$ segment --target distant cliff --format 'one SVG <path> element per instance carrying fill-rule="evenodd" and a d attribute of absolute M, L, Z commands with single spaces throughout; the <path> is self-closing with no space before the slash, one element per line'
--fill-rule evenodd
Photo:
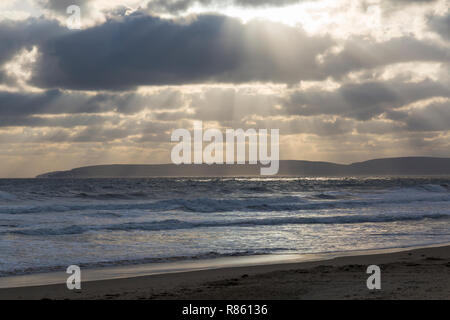
<path fill-rule="evenodd" d="M 278 175 L 285 176 L 363 176 L 386 175 L 450 175 L 450 158 L 416 157 L 405 157 L 401 158 L 389 158 L 372 160 L 345 165 L 326 162 L 291 160 L 280 160 L 280 169 Z M 83 167 L 70 170 L 46 173 L 36 177 L 39 178 L 97 178 L 126 177 L 172 177 L 181 176 L 185 177 L 200 176 L 259 176 L 260 170 L 260 165 L 188 165 L 161 164 L 163 165 L 103 165 Z"/>

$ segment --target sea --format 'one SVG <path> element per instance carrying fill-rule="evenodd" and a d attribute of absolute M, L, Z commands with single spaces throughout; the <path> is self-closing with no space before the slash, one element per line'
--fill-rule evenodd
<path fill-rule="evenodd" d="M 450 177 L 363 177 L 328 178 L 274 177 L 270 178 L 243 177 L 239 178 L 153 178 L 131 179 L 0 179 L 0 277 L 64 270 L 69 265 L 91 268 L 244 256 L 349 252 L 360 250 L 415 247 L 450 242 Z"/>

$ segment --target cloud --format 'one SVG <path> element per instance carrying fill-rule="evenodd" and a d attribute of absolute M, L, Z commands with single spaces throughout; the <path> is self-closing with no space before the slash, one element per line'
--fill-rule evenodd
<path fill-rule="evenodd" d="M 41 5 L 42 6 L 47 9 L 54 11 L 61 14 L 66 14 L 66 11 L 68 7 L 72 5 L 76 5 L 80 7 L 82 10 L 87 9 L 92 2 L 95 2 L 95 0 L 38 0 Z"/>
<path fill-rule="evenodd" d="M 102 1 L 74 0 L 69 3 L 81 5 L 83 11 L 94 8 L 106 13 L 106 19 L 92 9 L 92 25 L 82 30 L 70 30 L 60 23 L 42 17 L 22 20 L 0 20 L 0 145 L 1 175 L 30 174 L 88 164 L 120 162 L 170 162 L 170 132 L 177 128 L 191 128 L 192 120 L 203 120 L 206 126 L 240 128 L 280 128 L 283 158 L 341 161 L 372 157 L 420 154 L 449 156 L 450 134 L 449 52 L 447 43 L 429 34 L 430 29 L 448 40 L 448 12 L 430 17 L 426 4 L 438 3 L 432 10 L 438 13 L 443 1 L 381 0 L 377 2 L 384 12 L 412 7 L 383 18 L 383 35 L 353 26 L 353 22 L 369 16 L 371 11 L 361 12 L 358 5 L 348 14 L 341 8 L 350 2 L 346 0 L 331 8 L 315 9 L 315 5 L 305 6 L 305 13 L 331 15 L 317 31 L 261 20 L 244 22 L 236 18 L 215 14 L 201 14 L 169 19 L 148 15 L 146 8 L 123 9 Z M 287 5 L 299 1 L 239 0 L 218 3 L 214 0 L 157 1 L 152 1 L 153 12 L 183 13 L 195 3 L 217 11 L 228 5 L 243 7 L 278 6 Z M 42 1 L 45 16 L 62 19 L 69 1 Z M 338 26 L 344 33 L 333 32 L 332 25 L 350 17 L 348 21 Z M 417 13 L 412 22 L 408 20 L 410 13 Z"/>
<path fill-rule="evenodd" d="M 201 15 L 191 22 L 175 21 L 140 15 L 125 16 L 121 21 L 111 20 L 99 26 L 50 40 L 40 47 L 41 57 L 36 64 L 32 81 L 36 85 L 45 88 L 62 88 L 96 90 L 102 89 L 117 90 L 125 90 L 141 85 L 159 85 L 216 82 L 230 82 L 239 83 L 253 81 L 293 82 L 303 79 L 313 79 L 321 77 L 316 67 L 315 57 L 333 44 L 329 37 L 309 37 L 301 30 L 274 23 L 255 21 L 244 25 L 239 20 L 217 15 Z"/>
<path fill-rule="evenodd" d="M 2 65 L 3 65 L 14 57 L 20 50 L 24 49 L 31 50 L 34 45 L 40 45 L 48 39 L 57 37 L 67 32 L 65 28 L 61 27 L 57 21 L 51 20 L 47 20 L 43 18 L 30 18 L 23 21 L 9 20 L 0 20 L 0 83 L 5 83 L 8 79 L 1 70 Z"/>
<path fill-rule="evenodd" d="M 324 137 L 348 134 L 352 132 L 356 121 L 345 119 L 339 117 L 334 119 L 319 116 L 321 117 L 306 117 L 284 118 L 276 118 L 260 120 L 256 120 L 254 125 L 249 125 L 249 127 L 266 128 L 278 128 L 283 135 L 293 135 L 302 134 L 315 135 L 320 137 Z"/>
<path fill-rule="evenodd" d="M 17 125 L 18 119 L 23 119 L 35 115 L 46 115 L 79 114 L 84 113 L 89 114 L 111 112 L 118 114 L 126 114 L 131 115 L 141 111 L 147 108 L 153 110 L 179 108 L 185 104 L 179 91 L 170 89 L 162 89 L 150 95 L 143 95 L 135 93 L 124 93 L 120 94 L 104 93 L 99 93 L 92 95 L 76 92 L 69 93 L 54 89 L 45 91 L 40 93 L 29 93 L 0 91 L 0 109 L 1 125 L 7 126 L 10 119 L 10 125 Z M 30 123 L 35 123 L 39 120 L 34 119 Z"/>
<path fill-rule="evenodd" d="M 192 114 L 186 115 L 190 118 L 200 119 L 204 121 L 211 121 L 226 122 L 238 120 L 242 121 L 253 115 L 263 115 L 267 116 L 274 115 L 274 105 L 278 102 L 278 98 L 274 93 L 266 94 L 258 92 L 252 92 L 247 90 L 227 89 L 222 89 L 217 88 L 204 90 L 201 94 L 192 95 L 190 106 L 194 111 Z"/>
<path fill-rule="evenodd" d="M 63 88 L 79 90 L 128 90 L 141 85 L 171 85 L 205 83 L 242 83 L 255 81 L 293 84 L 302 80 L 323 80 L 330 76 L 338 78 L 352 71 L 377 67 L 401 62 L 420 61 L 449 61 L 449 51 L 433 42 L 421 41 L 411 37 L 396 38 L 383 42 L 359 38 L 348 41 L 339 53 L 328 50 L 336 44 L 329 36 L 309 36 L 300 29 L 265 21 L 254 21 L 244 24 L 237 19 L 216 15 L 201 15 L 191 21 L 162 19 L 139 14 L 111 20 L 101 25 L 46 41 L 40 48 L 41 55 L 35 66 L 32 83 L 43 88 Z"/>
<path fill-rule="evenodd" d="M 195 4 L 210 5 L 214 0 L 152 0 L 147 3 L 147 7 L 151 12 L 168 13 L 177 13 L 183 11 L 185 11 Z"/>
<path fill-rule="evenodd" d="M 330 53 L 323 57 L 323 61 L 322 68 L 324 73 L 338 78 L 348 73 L 348 72 L 374 68 L 391 64 L 416 61 L 417 62 L 450 62 L 450 54 L 448 48 L 439 45 L 433 42 L 425 40 L 419 40 L 410 36 L 394 38 L 383 42 L 378 42 L 371 39 L 356 38 L 346 41 L 342 49 L 337 53 Z"/>
<path fill-rule="evenodd" d="M 319 2 L 323 0 L 230 0 L 226 1 L 210 0 L 152 0 L 147 3 L 148 9 L 154 12 L 176 13 L 183 12 L 196 5 L 208 7 L 208 6 L 256 8 L 267 7 L 282 7 L 301 3 L 314 2 Z M 380 4 L 384 7 L 394 7 L 406 6 L 416 4 L 429 4 L 434 3 L 438 0 L 382 0 Z M 369 5 L 366 1 L 361 0 L 361 3 L 365 6 Z"/>
<path fill-rule="evenodd" d="M 417 108 L 410 110 L 401 112 L 397 112 L 387 115 L 389 117 L 405 124 L 407 130 L 419 132 L 422 131 L 445 131 L 450 130 L 450 100 L 440 103 L 434 103 L 422 108 Z"/>
<path fill-rule="evenodd" d="M 429 24 L 430 28 L 442 36 L 445 40 L 450 40 L 450 11 L 445 14 L 446 15 L 438 16 L 430 16 L 429 19 Z"/>
<path fill-rule="evenodd" d="M 422 4 L 428 4 L 435 3 L 438 1 L 436 0 L 384 0 L 381 2 L 385 4 L 400 5 L 405 5 Z"/>
<path fill-rule="evenodd" d="M 299 3 L 304 2 L 313 2 L 318 0 L 231 0 L 227 1 L 207 0 L 152 0 L 147 3 L 147 8 L 152 11 L 155 12 L 176 13 L 186 11 L 195 5 L 206 6 L 215 6 L 232 7 L 230 6 L 250 7 L 254 8 L 261 7 L 281 7 L 285 6 Z"/>
<path fill-rule="evenodd" d="M 143 127 L 148 118 L 134 117 L 138 112 L 143 111 L 153 120 L 152 125 L 171 122 L 174 128 L 184 120 L 194 120 L 213 121 L 222 126 L 235 127 L 252 127 L 256 124 L 262 127 L 284 127 L 283 135 L 292 132 L 324 135 L 345 132 L 356 126 L 352 119 L 367 124 L 367 129 L 360 125 L 358 131 L 383 134 L 387 131 L 402 131 L 413 130 L 414 123 L 418 121 L 419 113 L 410 114 L 398 109 L 413 103 L 439 97 L 450 98 L 450 89 L 446 85 L 428 79 L 418 82 L 405 82 L 405 79 L 396 78 L 388 81 L 368 81 L 360 83 L 347 83 L 334 90 L 318 88 L 284 90 L 264 93 L 257 89 L 215 88 L 202 88 L 199 93 L 172 89 L 161 89 L 150 94 L 126 93 L 103 93 L 91 94 L 54 90 L 30 94 L 6 92 L 0 92 L 0 126 L 57 127 L 69 128 L 79 126 L 112 127 L 128 123 L 126 132 L 130 133 Z M 381 115 L 383 119 L 396 122 L 396 124 L 387 124 L 383 121 L 378 121 Z M 427 127 L 432 129 L 433 123 L 428 121 Z M 435 128 L 442 128 L 438 120 Z M 385 128 L 377 133 L 377 128 Z"/>
<path fill-rule="evenodd" d="M 346 84 L 335 90 L 331 91 L 327 91 L 316 89 L 296 91 L 290 94 L 287 98 L 283 99 L 283 109 L 287 114 L 308 116 L 313 115 L 337 115 L 348 118 L 352 118 L 360 120 L 368 120 L 378 116 L 386 112 L 420 100 L 436 97 L 450 97 L 450 89 L 446 86 L 428 79 L 418 83 L 410 83 L 399 81 L 394 79 L 389 81 L 379 82 L 374 81 L 355 84 Z"/>
<path fill-rule="evenodd" d="M 112 100 L 112 96 L 100 94 L 92 97 L 86 96 L 82 94 L 65 94 L 59 90 L 49 90 L 42 93 L 0 92 L 0 113 L 2 117 L 11 116 L 24 116 L 38 114 L 54 114 L 77 113 L 97 113 L 115 110 L 116 106 Z"/>
<path fill-rule="evenodd" d="M 27 127 L 31 128 L 46 127 L 51 127 L 72 128 L 78 126 L 100 126 L 108 124 L 109 125 L 117 125 L 120 119 L 117 115 L 111 115 L 107 116 L 101 115 L 81 115 L 75 114 L 73 115 L 68 115 L 53 117 L 31 116 L 9 116 L 0 118 L 0 127 Z"/>

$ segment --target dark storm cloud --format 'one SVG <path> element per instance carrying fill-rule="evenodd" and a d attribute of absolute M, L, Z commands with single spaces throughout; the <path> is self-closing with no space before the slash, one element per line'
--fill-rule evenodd
<path fill-rule="evenodd" d="M 177 108 L 183 105 L 182 96 L 178 91 L 167 89 L 158 92 L 149 96 L 140 95 L 136 93 L 113 94 L 107 93 L 100 93 L 93 95 L 88 95 L 81 93 L 68 93 L 58 90 L 49 90 L 42 93 L 0 92 L 0 115 L 3 119 L 3 125 L 7 119 L 21 118 L 33 115 L 46 114 L 58 114 L 97 113 L 112 111 L 122 114 L 132 114 L 140 111 L 145 108 L 156 109 L 166 109 Z"/>
<path fill-rule="evenodd" d="M 22 116 L 9 116 L 0 118 L 0 127 L 53 127 L 72 128 L 76 126 L 95 126 L 107 124 L 117 125 L 119 121 L 119 117 L 115 116 L 87 115 L 71 115 L 51 118 L 47 117 L 33 116 Z"/>
<path fill-rule="evenodd" d="M 300 79 L 316 79 L 322 77 L 316 65 L 315 56 L 331 46 L 333 42 L 329 37 L 309 37 L 301 30 L 274 23 L 255 21 L 244 25 L 237 19 L 214 15 L 203 15 L 191 22 L 181 22 L 140 15 L 127 16 L 121 21 L 109 21 L 102 25 L 49 41 L 41 47 L 42 57 L 37 63 L 32 83 L 44 88 L 55 87 L 92 90 L 103 89 L 128 89 L 140 85 L 154 85 L 217 82 L 233 82 L 237 83 L 251 81 L 296 82 Z"/>
<path fill-rule="evenodd" d="M 445 131 L 450 130 L 450 101 L 439 103 L 434 103 L 422 108 L 418 108 L 406 111 L 400 111 L 388 114 L 387 117 L 403 123 L 409 131 Z"/>
<path fill-rule="evenodd" d="M 449 61 L 449 50 L 431 42 L 420 41 L 411 37 L 396 38 L 383 42 L 364 39 L 353 39 L 346 42 L 341 52 L 324 54 L 335 43 L 328 37 L 309 37 L 301 30 L 279 24 L 257 21 L 245 24 L 236 19 L 213 15 L 200 16 L 192 22 L 166 20 L 137 14 L 118 21 L 111 20 L 102 25 L 79 32 L 72 31 L 60 26 L 57 22 L 40 19 L 30 19 L 20 22 L 3 20 L 0 24 L 0 65 L 9 60 L 22 49 L 37 45 L 42 56 L 35 65 L 33 83 L 43 88 L 64 88 L 96 90 L 100 89 L 121 90 L 141 85 L 154 85 L 217 82 L 235 82 L 262 81 L 292 83 L 302 80 L 322 80 L 329 76 L 338 78 L 351 71 L 372 68 L 399 62 L 418 61 Z M 0 73 L 0 79 L 4 84 L 8 79 Z M 439 30 L 437 21 L 446 20 L 438 18 L 433 25 Z M 322 53 L 320 62 L 315 58 Z"/>
<path fill-rule="evenodd" d="M 55 38 L 69 32 L 66 28 L 62 27 L 57 21 L 51 20 L 47 20 L 43 18 L 29 18 L 23 21 L 9 20 L 0 20 L 0 84 L 13 85 L 15 84 L 15 79 L 6 74 L 2 68 L 4 64 L 12 60 L 16 54 L 20 53 L 22 49 L 31 50 L 35 46 L 39 46 L 49 38 Z"/>
<path fill-rule="evenodd" d="M 429 17 L 429 24 L 430 28 L 442 36 L 445 40 L 450 40 L 450 11 L 448 11 L 446 15 Z"/>
<path fill-rule="evenodd" d="M 54 38 L 67 32 L 67 29 L 60 26 L 58 22 L 41 18 L 30 18 L 24 21 L 6 20 L 0 21 L 0 66 L 11 59 L 11 58 L 23 48 L 30 49 L 35 45 L 39 45 L 43 42 L 50 38 Z"/>
<path fill-rule="evenodd" d="M 379 120 L 363 121 L 365 122 L 357 121 L 356 126 L 357 132 L 363 134 L 367 133 L 371 134 L 380 135 L 392 133 L 400 134 L 405 133 L 415 133 L 420 135 L 423 133 L 434 133 L 450 131 L 450 101 L 445 102 L 435 102 L 423 107 L 412 108 L 404 111 L 398 111 L 394 110 L 385 113 L 384 118 Z"/>
<path fill-rule="evenodd" d="M 51 90 L 41 93 L 27 93 L 5 92 L 0 92 L 0 113 L 2 117 L 26 116 L 36 114 L 52 114 L 75 113 L 95 113 L 115 110 L 115 104 L 111 103 L 111 97 L 101 94 L 90 97 L 80 94 L 69 95 L 57 90 Z"/>
<path fill-rule="evenodd" d="M 400 37 L 381 42 L 376 42 L 372 40 L 357 38 L 346 41 L 344 45 L 343 50 L 336 54 L 331 53 L 325 56 L 321 67 L 324 73 L 338 78 L 348 73 L 348 72 L 374 68 L 391 64 L 398 63 L 415 61 L 430 62 L 450 62 L 450 53 L 448 48 L 439 46 L 435 43 L 425 40 L 421 41 L 411 37 Z"/>
<path fill-rule="evenodd" d="M 330 76 L 339 78 L 351 71 L 373 68 L 400 62 L 419 61 L 449 62 L 449 51 L 435 43 L 415 39 L 411 37 L 396 38 L 383 42 L 359 38 L 347 41 L 342 51 L 336 54 L 327 52 L 335 43 L 330 37 L 310 36 L 300 29 L 265 21 L 255 21 L 244 24 L 237 19 L 216 15 L 200 15 L 192 21 L 170 20 L 138 14 L 115 20 L 110 20 L 101 25 L 46 41 L 40 48 L 41 56 L 35 66 L 32 83 L 43 88 L 61 88 L 91 90 L 125 90 L 141 85 L 171 85 L 216 82 L 241 83 L 254 81 L 284 83 L 292 84 L 302 80 L 323 80 Z"/>
<path fill-rule="evenodd" d="M 308 116 L 313 115 L 339 115 L 345 117 L 361 120 L 368 120 L 384 113 L 416 101 L 434 97 L 450 97 L 450 89 L 446 86 L 439 83 L 428 80 L 417 83 L 407 83 L 394 80 L 382 82 L 369 82 L 358 84 L 347 84 L 333 91 L 326 91 L 315 89 L 304 91 L 298 91 L 291 94 L 283 103 L 283 109 L 287 114 Z"/>

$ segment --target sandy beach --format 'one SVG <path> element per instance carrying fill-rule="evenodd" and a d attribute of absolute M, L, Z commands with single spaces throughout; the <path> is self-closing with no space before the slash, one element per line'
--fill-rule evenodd
<path fill-rule="evenodd" d="M 0 289 L 0 299 L 190 299 L 287 299 L 291 300 L 300 299 L 450 299 L 450 245 L 407 250 L 399 252 L 338 257 L 330 260 L 225 268 L 186 272 L 164 274 L 108 280 L 83 282 L 81 291 L 69 291 L 64 284 Z M 367 275 L 366 270 L 368 265 L 378 265 L 381 269 L 382 290 L 368 290 L 366 286 Z"/>

